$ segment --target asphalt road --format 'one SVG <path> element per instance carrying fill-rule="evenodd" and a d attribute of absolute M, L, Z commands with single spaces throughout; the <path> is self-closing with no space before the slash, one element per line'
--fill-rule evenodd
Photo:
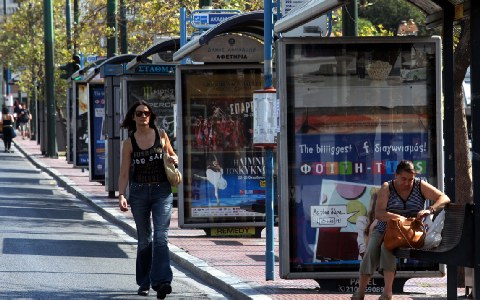
<path fill-rule="evenodd" d="M 96 213 L 85 203 L 58 187 L 54 180 L 31 164 L 19 153 L 4 153 L 2 148 L 0 155 L 0 299 L 148 299 L 136 295 L 135 270 L 136 241 L 117 227 L 109 223 Z M 166 299 L 224 299 L 228 297 L 209 287 L 178 267 L 174 265 L 173 293 Z M 149 298 L 155 298 L 155 292 L 151 291 Z"/>

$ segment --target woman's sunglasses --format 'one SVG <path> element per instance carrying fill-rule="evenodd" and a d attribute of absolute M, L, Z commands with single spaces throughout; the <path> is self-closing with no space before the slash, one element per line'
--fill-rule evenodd
<path fill-rule="evenodd" d="M 136 118 L 137 117 L 144 117 L 142 116 L 148 117 L 152 114 L 151 113 L 150 111 L 135 111 Z"/>

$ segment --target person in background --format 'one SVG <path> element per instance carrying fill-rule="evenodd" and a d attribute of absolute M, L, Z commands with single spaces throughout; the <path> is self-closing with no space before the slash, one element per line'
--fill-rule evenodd
<path fill-rule="evenodd" d="M 18 121 L 18 117 L 22 109 L 22 105 L 20 104 L 18 100 L 15 100 L 14 106 L 13 110 L 14 122 L 15 129 L 18 129 L 19 125 Z"/>
<path fill-rule="evenodd" d="M 384 290 L 378 300 L 390 300 L 393 296 L 392 288 L 396 269 L 396 258 L 391 251 L 387 250 L 382 243 L 387 221 L 391 219 L 397 219 L 404 220 L 409 216 L 414 215 L 419 219 L 443 208 L 450 200 L 445 194 L 427 182 L 415 177 L 417 173 L 412 162 L 407 160 L 401 160 L 397 166 L 394 179 L 384 183 L 377 194 L 377 202 L 375 208 L 375 216 L 377 223 L 369 239 L 367 249 L 360 266 L 360 274 L 358 291 L 352 295 L 351 300 L 363 300 L 365 295 L 365 291 L 371 277 L 377 268 L 379 272 L 384 276 Z M 425 209 L 425 203 L 426 199 L 434 202 L 431 206 Z"/>
<path fill-rule="evenodd" d="M 4 151 L 5 153 L 9 153 L 14 152 L 11 150 L 11 146 L 12 140 L 14 136 L 14 118 L 12 114 L 10 114 L 7 106 L 3 106 L 2 109 L 2 119 L 3 133 Z"/>
<path fill-rule="evenodd" d="M 22 139 L 29 138 L 30 136 L 30 121 L 32 117 L 30 112 L 27 107 L 27 103 L 23 103 L 21 106 L 22 108 L 19 113 L 17 117 L 18 128 L 19 128 L 22 138 Z"/>
<path fill-rule="evenodd" d="M 169 140 L 168 136 L 164 130 L 158 131 L 155 125 L 156 116 L 150 104 L 144 101 L 138 101 L 129 108 L 121 127 L 128 129 L 129 137 L 123 142 L 120 172 L 119 177 L 119 206 L 121 211 L 128 211 L 128 205 L 130 205 L 136 226 L 138 242 L 136 265 L 136 281 L 139 286 L 138 295 L 148 296 L 151 286 L 157 293 L 157 299 L 163 299 L 172 292 L 171 283 L 173 276 L 170 261 L 168 242 L 168 233 L 172 211 L 173 194 L 164 169 L 163 158 L 164 153 L 168 152 L 173 163 L 178 164 L 178 157 L 174 152 Z M 129 182 L 129 192 L 128 203 L 125 194 Z M 152 223 L 153 225 L 153 240 L 152 237 Z"/>

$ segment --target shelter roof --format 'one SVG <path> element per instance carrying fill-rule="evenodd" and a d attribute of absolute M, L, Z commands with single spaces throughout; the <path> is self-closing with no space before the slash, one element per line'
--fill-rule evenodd
<path fill-rule="evenodd" d="M 87 72 L 85 78 L 88 82 L 90 80 L 98 74 L 100 73 L 101 68 L 105 66 L 106 65 L 116 65 L 126 63 L 130 61 L 135 57 L 138 55 L 136 54 L 120 54 L 122 55 L 117 55 L 104 60 L 99 64 L 94 67 L 90 68 Z"/>
<path fill-rule="evenodd" d="M 173 52 L 177 51 L 180 47 L 180 38 L 172 38 L 172 39 L 161 41 L 155 44 L 148 48 L 142 53 L 138 55 L 129 62 L 126 67 L 127 70 L 134 67 L 140 63 L 147 62 L 152 62 L 148 61 L 148 57 L 155 54 L 163 52 L 171 51 Z"/>
<path fill-rule="evenodd" d="M 274 28 L 276 32 L 286 32 L 320 16 L 333 9 L 340 7 L 345 4 L 348 0 L 310 0 L 298 5 L 276 23 Z M 404 0 L 420 8 L 427 16 L 426 24 L 428 28 L 436 27 L 442 23 L 444 9 L 455 10 L 455 19 L 457 20 L 462 18 L 469 13 L 470 2 L 467 0 Z"/>

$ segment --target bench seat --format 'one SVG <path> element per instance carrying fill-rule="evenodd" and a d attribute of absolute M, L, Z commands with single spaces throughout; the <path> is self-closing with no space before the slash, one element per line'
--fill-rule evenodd
<path fill-rule="evenodd" d="M 445 208 L 445 218 L 444 227 L 442 231 L 442 240 L 438 247 L 427 250 L 404 248 L 399 248 L 394 250 L 394 255 L 400 258 L 405 258 L 423 261 L 435 262 L 443 264 L 467 267 L 474 267 L 474 204 L 465 204 L 449 203 Z"/>

